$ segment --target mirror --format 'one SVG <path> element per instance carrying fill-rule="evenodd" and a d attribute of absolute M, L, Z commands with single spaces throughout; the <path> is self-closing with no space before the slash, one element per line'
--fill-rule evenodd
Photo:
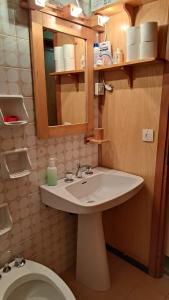
<path fill-rule="evenodd" d="M 46 85 L 47 96 L 48 118 L 48 126 L 80 124 L 87 122 L 86 109 L 85 84 L 84 79 L 85 57 L 85 40 L 66 34 L 59 32 L 54 32 L 45 28 L 43 32 L 45 65 Z"/>
<path fill-rule="evenodd" d="M 61 136 L 72 134 L 90 133 L 93 129 L 93 100 L 94 96 L 93 81 L 93 45 L 95 38 L 95 33 L 91 28 L 71 22 L 67 20 L 51 15 L 41 11 L 32 11 L 30 15 L 31 17 L 31 39 L 32 55 L 33 77 L 37 133 L 39 138 L 45 138 Z"/>

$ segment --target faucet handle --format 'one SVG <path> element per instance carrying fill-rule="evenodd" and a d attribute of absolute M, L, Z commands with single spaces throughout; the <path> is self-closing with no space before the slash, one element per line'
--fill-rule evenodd
<path fill-rule="evenodd" d="M 77 168 L 80 168 L 81 166 L 80 162 L 78 160 L 77 164 Z"/>
<path fill-rule="evenodd" d="M 10 267 L 9 263 L 6 263 L 3 268 L 3 273 L 7 273 L 11 271 L 11 267 Z"/>
<path fill-rule="evenodd" d="M 74 181 L 73 177 L 73 173 L 71 172 L 66 172 L 66 175 L 64 181 L 68 183 L 73 182 Z"/>
<path fill-rule="evenodd" d="M 91 164 L 90 166 L 89 164 L 86 168 L 86 170 L 85 174 L 90 175 L 94 174 L 93 173 Z"/>
<path fill-rule="evenodd" d="M 22 256 L 17 256 L 15 259 L 14 266 L 18 268 L 23 267 L 25 265 L 26 261 Z"/>

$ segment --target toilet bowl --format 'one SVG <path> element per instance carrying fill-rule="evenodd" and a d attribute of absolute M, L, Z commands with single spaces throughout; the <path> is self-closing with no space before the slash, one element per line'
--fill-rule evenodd
<path fill-rule="evenodd" d="M 32 261 L 26 260 L 26 264 L 22 267 L 18 268 L 14 266 L 14 262 L 10 264 L 11 269 L 8 273 L 4 273 L 2 269 L 0 271 L 1 276 L 0 283 L 0 300 L 76 300 L 73 294 L 69 288 L 63 280 L 56 274 L 48 268 L 38 263 Z"/>

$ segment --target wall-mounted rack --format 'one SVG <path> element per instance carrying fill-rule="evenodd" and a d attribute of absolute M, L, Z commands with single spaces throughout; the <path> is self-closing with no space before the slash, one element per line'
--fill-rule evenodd
<path fill-rule="evenodd" d="M 6 203 L 4 203 L 0 205 L 0 236 L 4 235 L 5 234 L 11 230 L 12 228 L 13 222 L 12 224 L 12 219 L 11 215 L 9 211 L 8 204 Z"/>
<path fill-rule="evenodd" d="M 86 139 L 86 143 L 92 143 L 100 145 L 104 143 L 110 142 L 110 140 L 106 139 L 100 139 L 102 140 L 96 139 L 93 137 L 87 137 Z"/>
<path fill-rule="evenodd" d="M 18 149 L 1 153 L 0 157 L 1 169 L 1 174 L 4 179 L 14 179 L 23 177 L 29 175 L 31 171 L 31 164 L 30 159 L 28 153 L 28 149 L 26 148 L 22 148 L 24 149 Z"/>
<path fill-rule="evenodd" d="M 24 100 L 22 95 L 0 95 L 0 126 L 19 126 L 24 125 L 28 123 L 28 114 L 26 108 L 24 104 Z M 11 121 L 9 122 L 5 121 L 5 117 L 7 116 L 13 116 L 18 117 L 18 121 Z"/>
<path fill-rule="evenodd" d="M 131 89 L 133 85 L 133 75 L 132 68 L 136 66 L 139 66 L 151 64 L 155 64 L 163 62 L 164 61 L 159 59 L 153 58 L 149 58 L 151 59 L 143 60 L 139 60 L 127 62 L 119 64 L 109 65 L 111 66 L 103 66 L 97 67 L 93 70 L 101 72 L 114 71 L 119 70 L 125 73 L 128 79 L 128 83 Z"/>

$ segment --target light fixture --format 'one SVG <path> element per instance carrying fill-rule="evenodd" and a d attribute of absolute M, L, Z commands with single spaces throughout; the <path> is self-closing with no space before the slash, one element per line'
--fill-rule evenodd
<path fill-rule="evenodd" d="M 103 26 L 109 21 L 110 17 L 102 15 L 97 16 L 99 17 L 99 23 L 102 27 Z"/>
<path fill-rule="evenodd" d="M 127 32 L 126 31 L 129 27 L 129 25 L 127 24 L 122 24 L 120 27 L 121 31 Z"/>
<path fill-rule="evenodd" d="M 80 6 L 72 5 L 71 4 L 71 8 L 70 12 L 71 16 L 75 17 L 79 17 L 80 16 L 82 12 L 82 8 Z"/>
<path fill-rule="evenodd" d="M 28 0 L 29 7 L 33 9 L 38 9 L 39 10 L 44 8 L 46 3 L 46 0 Z"/>

